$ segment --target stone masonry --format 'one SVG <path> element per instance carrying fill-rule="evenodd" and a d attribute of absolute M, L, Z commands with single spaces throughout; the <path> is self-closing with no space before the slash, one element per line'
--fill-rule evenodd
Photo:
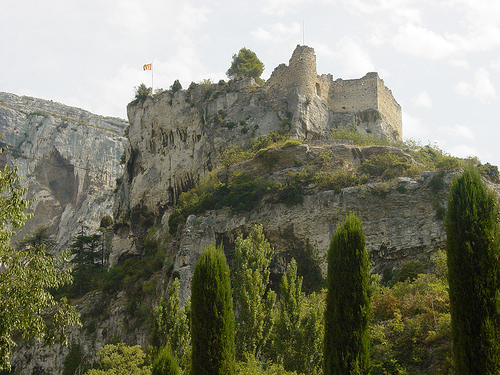
<path fill-rule="evenodd" d="M 331 74 L 318 76 L 316 69 L 316 56 L 312 47 L 298 45 L 293 53 L 288 65 L 282 64 L 275 69 L 266 84 L 271 92 L 278 97 L 286 97 L 290 100 L 290 95 L 298 95 L 304 97 L 308 104 L 317 99 L 321 99 L 327 106 L 329 112 L 328 127 L 342 127 L 354 125 L 357 131 L 364 134 L 370 134 L 380 137 L 384 136 L 393 140 L 400 140 L 402 136 L 402 129 L 401 108 L 394 98 L 391 91 L 387 88 L 376 72 L 367 73 L 363 78 L 347 80 L 339 79 L 334 80 Z"/>

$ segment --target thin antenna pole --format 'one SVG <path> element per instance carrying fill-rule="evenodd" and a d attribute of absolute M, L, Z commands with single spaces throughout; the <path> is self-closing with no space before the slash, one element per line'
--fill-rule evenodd
<path fill-rule="evenodd" d="M 305 45 L 305 22 L 303 19 L 303 45 Z"/>

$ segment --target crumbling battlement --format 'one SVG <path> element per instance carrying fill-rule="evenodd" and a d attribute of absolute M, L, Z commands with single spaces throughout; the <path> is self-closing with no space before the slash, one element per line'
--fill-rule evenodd
<path fill-rule="evenodd" d="M 359 132 L 369 133 L 379 136 L 385 136 L 391 139 L 401 139 L 402 129 L 401 108 L 394 98 L 391 91 L 387 88 L 376 72 L 367 73 L 363 78 L 346 80 L 338 79 L 334 81 L 331 74 L 318 76 L 316 69 L 316 56 L 313 48 L 299 45 L 293 53 L 288 65 L 282 64 L 275 69 L 266 84 L 273 95 L 287 99 L 292 92 L 309 98 L 318 97 L 327 104 L 330 114 L 331 123 L 328 125 L 333 127 L 355 125 Z"/>

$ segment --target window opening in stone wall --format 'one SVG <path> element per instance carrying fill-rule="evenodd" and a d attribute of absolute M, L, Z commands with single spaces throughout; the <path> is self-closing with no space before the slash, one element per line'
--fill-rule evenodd
<path fill-rule="evenodd" d="M 321 96 L 321 89 L 319 84 L 317 83 L 316 82 L 315 89 L 316 95 Z"/>

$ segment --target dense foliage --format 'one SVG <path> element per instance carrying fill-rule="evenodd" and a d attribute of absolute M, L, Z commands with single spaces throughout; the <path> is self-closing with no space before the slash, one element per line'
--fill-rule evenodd
<path fill-rule="evenodd" d="M 327 296 L 325 318 L 324 357 L 324 374 L 333 375 L 352 374 L 360 375 L 368 373 L 370 366 L 370 359 L 369 352 L 370 342 L 368 326 L 370 315 L 370 301 L 368 296 L 369 270 L 368 254 L 365 248 L 365 237 L 361 222 L 355 213 L 351 213 L 337 228 L 332 238 L 328 254 Z"/>
<path fill-rule="evenodd" d="M 66 341 L 66 326 L 79 325 L 78 315 L 74 307 L 67 304 L 65 300 L 56 301 L 50 290 L 66 284 L 70 284 L 72 280 L 70 271 L 66 266 L 68 262 L 68 252 L 63 252 L 58 255 L 49 254 L 45 243 L 38 241 L 36 235 L 31 241 L 25 241 L 20 249 L 14 249 L 10 242 L 14 233 L 13 229 L 23 226 L 28 216 L 23 211 L 29 207 L 29 201 L 24 198 L 25 189 L 20 187 L 16 169 L 10 169 L 6 166 L 0 173 L 0 370 L 10 369 L 10 358 L 14 344 L 13 336 L 19 334 L 26 338 L 33 337 L 50 343 L 56 340 Z"/>
<path fill-rule="evenodd" d="M 468 167 L 461 176 L 456 177 L 451 186 L 446 221 L 448 265 L 453 343 L 453 355 L 456 374 L 498 374 L 500 370 L 500 303 L 499 299 L 500 281 L 500 252 L 498 230 L 498 212 L 496 206 L 497 197 L 487 189 L 477 170 Z"/>
<path fill-rule="evenodd" d="M 191 346 L 190 323 L 189 318 L 191 311 L 190 298 L 181 307 L 179 294 L 180 288 L 179 278 L 175 278 L 170 286 L 168 290 L 168 301 L 161 299 L 159 304 L 155 307 L 153 312 L 154 318 L 154 326 L 152 338 L 152 344 L 154 348 L 159 349 L 168 346 L 172 352 L 182 370 L 187 373 L 189 372 L 191 357 Z"/>
<path fill-rule="evenodd" d="M 255 79 L 258 83 L 262 83 L 260 77 L 264 69 L 264 64 L 260 61 L 255 53 L 247 48 L 243 47 L 238 53 L 233 55 L 233 59 L 230 67 L 226 73 L 229 78 L 240 78 L 251 77 Z"/>
<path fill-rule="evenodd" d="M 235 373 L 235 350 L 234 333 L 235 321 L 233 307 L 232 293 L 228 267 L 222 247 L 217 248 L 212 245 L 205 250 L 196 264 L 191 285 L 191 329 L 192 347 L 191 374 L 196 375 L 206 374 L 211 375 L 230 375 Z"/>
<path fill-rule="evenodd" d="M 124 374 L 143 375 L 151 375 L 151 367 L 145 364 L 146 355 L 142 350 L 139 345 L 132 346 L 128 346 L 122 343 L 117 344 L 108 344 L 102 347 L 96 355 L 100 358 L 99 369 L 92 369 L 87 371 L 85 375 L 120 375 Z"/>
<path fill-rule="evenodd" d="M 167 344 L 161 351 L 154 361 L 152 366 L 152 370 L 151 375 L 178 375 L 180 374 L 178 366 L 177 361 L 174 354 L 173 354 L 169 344 Z"/>
<path fill-rule="evenodd" d="M 275 292 L 268 289 L 270 270 L 269 268 L 274 251 L 264 236 L 262 224 L 254 227 L 247 237 L 239 236 L 236 241 L 233 269 L 233 278 L 235 307 L 237 312 L 236 331 L 237 357 L 244 358 L 245 353 L 249 353 L 259 359 L 263 350 L 269 339 L 274 322 L 272 311 L 274 307 L 276 296 Z"/>

